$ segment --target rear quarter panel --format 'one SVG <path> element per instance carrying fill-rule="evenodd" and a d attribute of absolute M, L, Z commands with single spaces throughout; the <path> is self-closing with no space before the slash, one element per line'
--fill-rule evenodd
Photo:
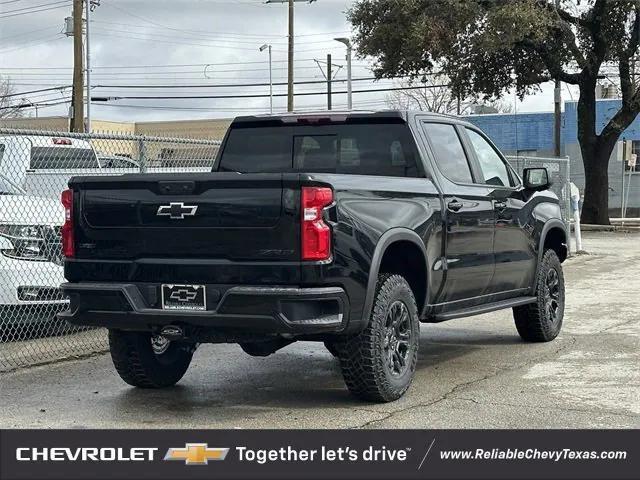
<path fill-rule="evenodd" d="M 392 229 L 412 230 L 422 239 L 430 268 L 428 274 L 428 292 L 435 292 L 442 281 L 442 273 L 437 267 L 442 247 L 442 223 L 440 211 L 440 199 L 434 185 L 427 178 L 386 177 L 380 176 L 315 174 L 303 176 L 302 184 L 318 182 L 330 184 L 334 190 L 334 205 L 328 209 L 327 215 L 333 231 L 333 261 L 326 263 L 303 264 L 301 271 L 302 283 L 310 285 L 318 283 L 342 286 L 348 293 L 351 305 L 351 315 L 352 323 L 362 318 L 368 282 L 375 251 L 381 236 Z M 415 261 L 422 262 L 422 258 Z"/>

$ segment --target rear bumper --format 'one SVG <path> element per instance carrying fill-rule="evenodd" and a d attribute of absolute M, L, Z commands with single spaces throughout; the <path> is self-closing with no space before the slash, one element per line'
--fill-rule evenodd
<path fill-rule="evenodd" d="M 150 306 L 147 298 L 136 284 L 87 283 L 63 283 L 61 289 L 70 299 L 69 310 L 59 313 L 58 317 L 76 325 L 102 326 L 109 328 L 128 330 L 150 330 L 167 325 L 175 325 L 217 329 L 252 334 L 294 334 L 338 333 L 345 330 L 349 321 L 349 300 L 344 290 L 338 287 L 303 288 L 287 287 L 238 286 L 227 289 L 217 304 L 207 311 L 179 311 Z"/>

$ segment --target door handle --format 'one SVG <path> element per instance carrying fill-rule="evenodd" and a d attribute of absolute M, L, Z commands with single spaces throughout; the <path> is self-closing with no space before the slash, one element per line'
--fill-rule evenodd
<path fill-rule="evenodd" d="M 505 210 L 507 207 L 507 203 L 504 201 L 496 201 L 494 205 L 495 209 L 498 210 Z"/>
<path fill-rule="evenodd" d="M 452 211 L 455 212 L 459 211 L 463 206 L 463 203 L 462 203 L 457 200 L 452 200 L 447 204 L 447 208 Z"/>

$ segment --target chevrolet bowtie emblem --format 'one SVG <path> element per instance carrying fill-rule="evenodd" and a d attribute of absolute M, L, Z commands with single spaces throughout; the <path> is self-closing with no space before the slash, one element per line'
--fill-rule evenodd
<path fill-rule="evenodd" d="M 223 460 L 226 458 L 229 448 L 208 448 L 208 444 L 204 443 L 187 443 L 185 448 L 170 448 L 165 455 L 164 460 L 179 460 L 184 461 L 186 465 L 207 465 L 209 460 Z"/>
<path fill-rule="evenodd" d="M 183 202 L 172 202 L 168 205 L 159 206 L 156 215 L 159 216 L 167 216 L 171 219 L 177 219 L 181 220 L 188 216 L 194 216 L 198 208 L 196 205 L 190 206 L 185 205 Z"/>

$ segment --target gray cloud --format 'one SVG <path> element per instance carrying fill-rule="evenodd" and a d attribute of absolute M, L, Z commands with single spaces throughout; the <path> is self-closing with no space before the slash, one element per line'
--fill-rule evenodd
<path fill-rule="evenodd" d="M 257 51 L 264 42 L 273 44 L 274 82 L 286 81 L 287 6 L 283 4 L 265 4 L 255 0 L 101 0 L 101 5 L 93 12 L 91 25 L 92 81 L 93 85 L 259 83 L 268 81 L 267 53 Z M 70 7 L 5 18 L 3 12 L 53 2 L 57 0 L 21 0 L 11 4 L 0 5 L 0 74 L 11 77 L 18 92 L 71 83 L 72 39 L 61 34 L 65 17 L 71 15 Z M 350 28 L 344 14 L 354 0 L 319 0 L 311 4 L 296 2 L 296 80 L 321 80 L 322 76 L 313 59 L 324 60 L 328 52 L 332 54 L 334 63 L 344 65 L 345 47 L 331 39 L 336 36 L 349 36 Z M 124 100 L 95 105 L 92 110 L 94 118 L 118 120 L 225 117 L 240 113 L 267 111 L 269 98 L 256 99 Z M 94 88 L 93 96 L 156 95 L 201 95 L 268 94 L 268 87 L 233 88 L 139 89 Z M 385 92 L 354 95 L 354 107 L 359 108 L 384 108 Z M 326 96 L 296 97 L 296 108 L 324 107 Z M 368 62 L 355 58 L 354 77 L 369 77 Z M 32 94 L 29 99 L 36 102 L 60 100 L 61 93 Z M 529 108 L 547 110 L 551 105 L 546 90 Z M 393 85 L 386 79 L 376 84 L 370 81 L 355 83 L 354 89 L 377 88 Z M 67 105 L 41 109 L 41 115 L 66 115 Z M 227 64 L 208 67 L 206 79 L 203 66 L 166 67 L 158 69 L 149 65 Z M 295 91 L 324 91 L 324 85 L 299 85 Z M 279 97 L 274 100 L 275 110 L 284 110 L 287 98 Z M 335 107 L 345 106 L 345 95 L 334 95 Z M 274 93 L 286 93 L 286 86 L 274 87 Z M 112 105 L 143 105 L 150 108 L 117 107 Z M 345 68 L 338 72 L 337 79 L 345 79 Z M 344 83 L 336 83 L 334 90 L 345 90 Z"/>

